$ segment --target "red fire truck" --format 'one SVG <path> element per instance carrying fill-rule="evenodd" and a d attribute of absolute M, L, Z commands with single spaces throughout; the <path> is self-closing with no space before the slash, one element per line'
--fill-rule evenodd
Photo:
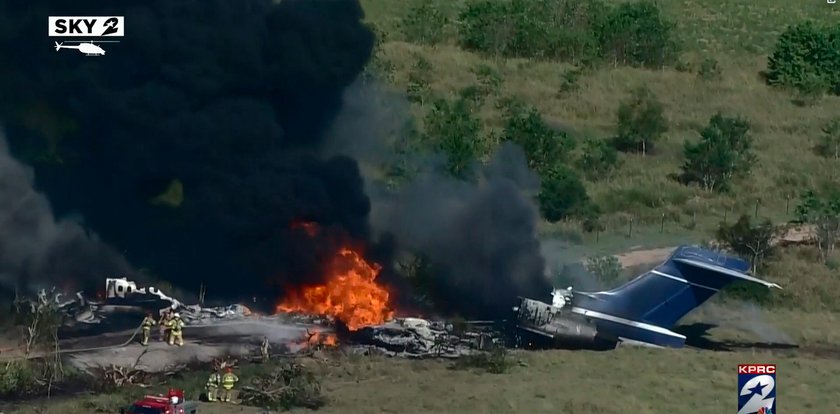
<path fill-rule="evenodd" d="M 147 395 L 142 399 L 138 400 L 131 406 L 126 409 L 121 409 L 121 414 L 197 414 L 197 403 L 190 401 L 185 401 L 183 390 L 175 389 L 170 389 L 167 395 L 157 395 L 159 396 Z"/>

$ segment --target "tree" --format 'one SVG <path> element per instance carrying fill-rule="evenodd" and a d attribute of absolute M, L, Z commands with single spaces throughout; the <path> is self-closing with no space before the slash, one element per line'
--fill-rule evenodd
<path fill-rule="evenodd" d="M 556 165 L 541 174 L 541 190 L 538 197 L 541 212 L 544 218 L 552 223 L 573 215 L 585 214 L 589 208 L 594 208 L 591 204 L 585 188 L 577 175 L 570 169 L 562 165 Z"/>
<path fill-rule="evenodd" d="M 664 116 L 663 106 L 647 87 L 640 87 L 633 90 L 629 99 L 620 104 L 617 114 L 618 121 L 617 130 L 617 135 L 613 140 L 614 146 L 620 151 L 640 150 L 644 156 L 651 147 L 668 129 L 667 121 Z"/>
<path fill-rule="evenodd" d="M 434 2 L 427 1 L 423 0 L 417 5 L 411 8 L 407 14 L 402 19 L 399 25 L 406 39 L 411 42 L 428 45 L 433 45 L 441 42 L 444 38 L 446 28 L 449 22 L 449 18 L 439 11 Z"/>
<path fill-rule="evenodd" d="M 616 150 L 605 141 L 600 139 L 590 138 L 584 141 L 581 157 L 577 161 L 577 166 L 582 171 L 591 179 L 597 179 L 612 172 L 617 167 L 619 162 Z"/>
<path fill-rule="evenodd" d="M 829 191 L 826 195 L 821 196 L 812 190 L 808 190 L 800 196 L 800 202 L 795 211 L 796 216 L 799 223 L 814 225 L 815 237 L 823 262 L 826 263 L 831 253 L 833 252 L 840 237 L 840 190 Z"/>
<path fill-rule="evenodd" d="M 774 241 L 781 233 L 783 229 L 774 225 L 768 218 L 754 224 L 749 215 L 742 215 L 736 222 L 730 225 L 720 222 L 715 238 L 726 248 L 751 261 L 753 274 L 762 261 L 772 255 L 774 251 Z"/>
<path fill-rule="evenodd" d="M 829 91 L 835 94 L 840 94 L 840 25 L 819 25 L 809 21 L 788 27 L 779 37 L 772 53 L 768 60 L 767 82 L 771 85 L 791 87 L 810 95 L 819 94 Z"/>
<path fill-rule="evenodd" d="M 427 139 L 440 151 L 447 156 L 447 163 L 446 168 L 449 174 L 458 178 L 467 178 L 476 159 L 479 151 L 479 146 L 481 125 L 479 120 L 474 114 L 473 102 L 463 98 L 458 98 L 452 102 L 442 99 L 435 102 L 432 109 L 427 116 L 425 124 Z"/>
<path fill-rule="evenodd" d="M 708 191 L 716 190 L 723 191 L 728 189 L 731 181 L 734 177 L 748 174 L 756 158 L 752 151 L 752 139 L 749 133 L 750 126 L 746 120 L 737 117 L 733 118 L 725 117 L 719 113 L 711 118 L 708 125 L 700 132 L 701 140 L 697 143 L 686 142 L 684 149 L 685 161 L 682 167 L 683 171 L 681 178 L 685 183 L 698 182 Z"/>
<path fill-rule="evenodd" d="M 538 111 L 532 107 L 514 104 L 509 109 L 509 113 L 504 133 L 503 140 L 512 142 L 522 147 L 528 160 L 529 167 L 541 174 L 556 163 L 567 160 L 575 145 L 574 140 L 567 133 L 555 130 L 546 124 Z"/>
<path fill-rule="evenodd" d="M 657 4 L 645 0 L 639 1 L 622 3 L 608 12 L 605 18 L 601 19 L 596 29 L 596 34 L 602 54 L 616 65 L 621 64 L 654 68 L 659 68 L 676 61 L 678 47 L 672 38 L 674 24 L 666 19 Z"/>

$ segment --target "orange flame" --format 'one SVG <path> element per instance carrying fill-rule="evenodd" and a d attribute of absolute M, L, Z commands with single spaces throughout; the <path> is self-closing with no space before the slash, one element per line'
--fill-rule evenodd
<path fill-rule="evenodd" d="M 310 345 L 337 346 L 337 336 L 333 333 L 317 332 L 309 338 L 308 343 Z"/>
<path fill-rule="evenodd" d="M 354 331 L 366 326 L 380 324 L 392 318 L 394 313 L 388 306 L 389 294 L 387 290 L 374 282 L 382 268 L 377 264 L 369 264 L 357 252 L 345 247 L 336 255 L 331 266 L 332 272 L 324 285 L 306 287 L 290 292 L 285 299 L 276 307 L 276 311 L 292 312 L 296 311 L 331 316 L 344 322 L 350 330 Z"/>

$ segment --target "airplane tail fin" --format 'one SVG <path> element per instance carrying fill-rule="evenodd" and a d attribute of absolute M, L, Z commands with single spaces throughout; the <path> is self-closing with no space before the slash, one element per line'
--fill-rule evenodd
<path fill-rule="evenodd" d="M 578 306 L 601 313 L 666 328 L 671 327 L 690 311 L 698 307 L 724 287 L 736 281 L 742 281 L 760 284 L 770 288 L 779 288 L 781 286 L 744 274 L 750 267 L 749 262 L 717 252 L 693 246 L 681 246 L 662 264 L 619 287 L 610 291 L 588 293 L 578 296 L 579 300 Z"/>
<path fill-rule="evenodd" d="M 55 50 L 58 51 L 62 46 L 63 42 L 61 43 L 60 43 L 56 41 L 55 44 Z"/>

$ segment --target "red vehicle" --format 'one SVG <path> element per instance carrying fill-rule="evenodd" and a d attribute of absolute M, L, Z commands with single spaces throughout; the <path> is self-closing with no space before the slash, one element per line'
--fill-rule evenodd
<path fill-rule="evenodd" d="M 185 401 L 183 390 L 175 389 L 170 389 L 166 396 L 160 395 L 158 396 L 148 395 L 137 401 L 131 406 L 126 409 L 121 410 L 122 414 L 197 414 L 197 403 L 190 401 Z"/>

